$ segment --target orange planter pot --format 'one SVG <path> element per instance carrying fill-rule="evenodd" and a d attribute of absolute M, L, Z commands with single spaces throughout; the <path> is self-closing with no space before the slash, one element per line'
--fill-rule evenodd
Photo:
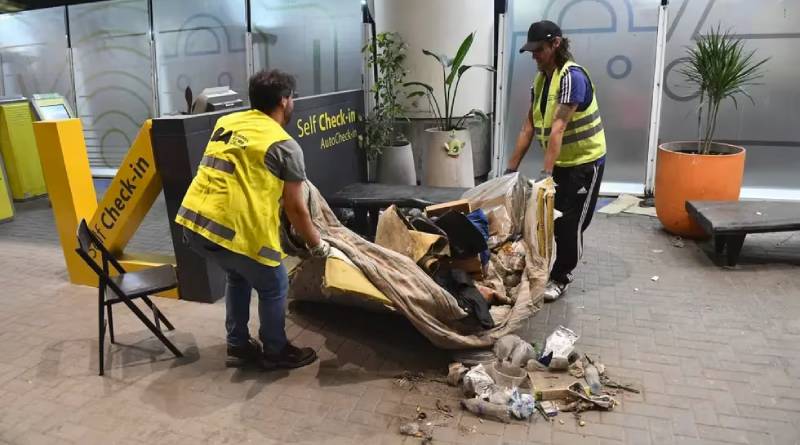
<path fill-rule="evenodd" d="M 688 153 L 697 150 L 698 142 L 671 142 L 659 145 L 657 158 L 655 196 L 655 204 L 657 215 L 666 230 L 674 234 L 691 238 L 702 238 L 707 236 L 688 214 L 685 208 L 686 201 L 695 200 L 726 200 L 735 201 L 739 199 L 745 164 L 745 149 L 737 146 L 713 142 L 712 152 L 725 154 L 703 155 Z"/>

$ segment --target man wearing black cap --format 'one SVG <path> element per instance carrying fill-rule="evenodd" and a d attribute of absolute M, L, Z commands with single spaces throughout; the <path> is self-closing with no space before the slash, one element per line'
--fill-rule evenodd
<path fill-rule="evenodd" d="M 575 63 L 569 49 L 569 41 L 554 22 L 540 20 L 529 27 L 527 42 L 519 52 L 530 51 L 539 69 L 531 89 L 531 107 L 517 140 L 514 152 L 508 163 L 506 173 L 516 172 L 535 135 L 545 151 L 543 167 L 539 179 L 551 176 L 556 184 L 555 208 L 563 214 L 555 223 L 556 257 L 544 295 L 545 301 L 554 301 L 563 295 L 572 279 L 572 273 L 582 255 L 583 233 L 589 225 L 595 208 L 605 163 L 606 143 L 594 87 L 586 70 Z"/>

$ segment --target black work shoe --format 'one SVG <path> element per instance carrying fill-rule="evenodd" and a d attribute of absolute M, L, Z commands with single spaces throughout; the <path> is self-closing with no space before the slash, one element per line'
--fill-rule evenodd
<path fill-rule="evenodd" d="M 269 354 L 265 353 L 263 356 L 263 365 L 265 369 L 284 368 L 298 368 L 313 363 L 317 358 L 316 352 L 311 348 L 298 348 L 288 343 L 279 354 Z"/>
<path fill-rule="evenodd" d="M 226 367 L 233 368 L 239 368 L 254 364 L 258 365 L 260 362 L 263 355 L 262 347 L 259 342 L 252 338 L 250 338 L 246 344 L 235 346 L 228 345 L 227 350 Z"/>

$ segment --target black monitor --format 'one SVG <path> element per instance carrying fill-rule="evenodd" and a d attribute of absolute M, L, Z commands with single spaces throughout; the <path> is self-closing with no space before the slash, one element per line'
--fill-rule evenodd
<path fill-rule="evenodd" d="M 228 86 L 205 88 L 193 103 L 192 110 L 192 114 L 198 114 L 206 112 L 225 110 L 228 109 L 242 107 L 244 103 L 239 94 L 232 90 Z"/>

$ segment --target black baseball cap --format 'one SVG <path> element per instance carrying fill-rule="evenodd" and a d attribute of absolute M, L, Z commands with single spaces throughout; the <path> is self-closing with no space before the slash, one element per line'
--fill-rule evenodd
<path fill-rule="evenodd" d="M 532 51 L 538 48 L 543 42 L 548 41 L 556 37 L 562 37 L 562 32 L 559 26 L 552 22 L 547 20 L 543 20 L 532 24 L 528 30 L 527 43 L 523 45 L 519 52 Z"/>

